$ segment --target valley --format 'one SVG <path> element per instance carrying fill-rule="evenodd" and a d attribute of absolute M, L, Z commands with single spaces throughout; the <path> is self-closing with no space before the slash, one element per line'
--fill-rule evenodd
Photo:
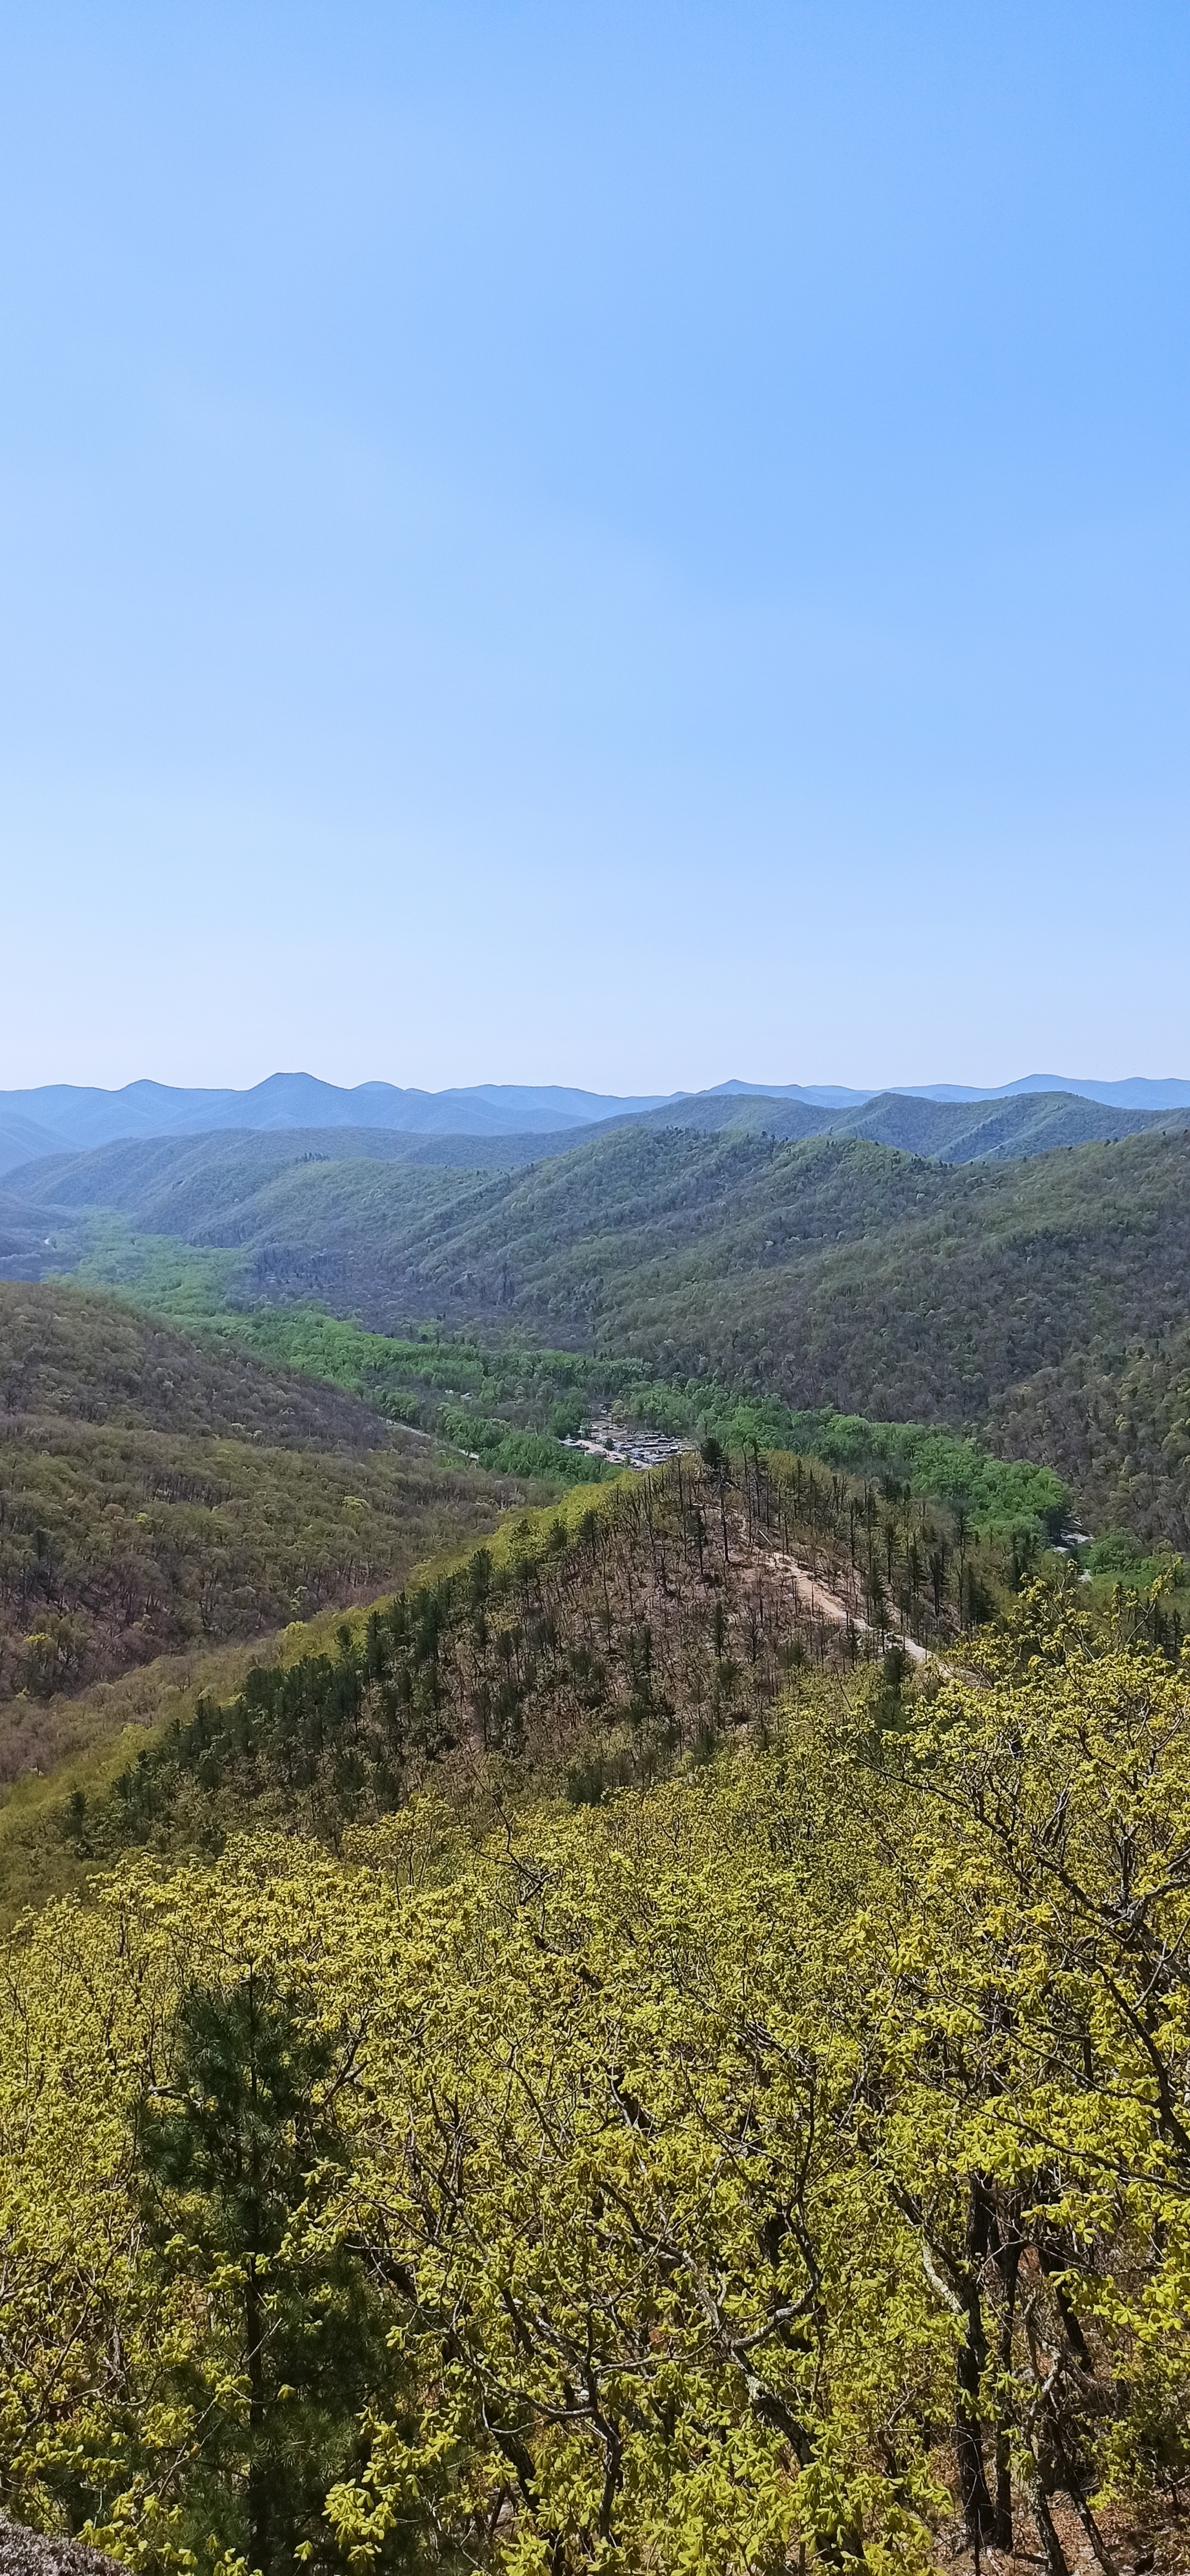
<path fill-rule="evenodd" d="M 72 1161 L 30 1165 L 16 1175 L 39 1270 L 55 1264 L 118 1286 L 151 1259 L 128 1241 L 174 1242 L 208 1265 L 195 1309 L 280 1313 L 314 1304 L 390 1338 L 413 1332 L 534 1343 L 682 1389 L 778 1402 L 795 1415 L 825 1410 L 975 1431 L 989 1449 L 1053 1467 L 1089 1526 L 1131 1525 L 1146 1543 L 1188 1544 L 1185 1433 L 1190 1387 L 1184 1336 L 1190 1321 L 1190 1140 L 1173 1115 L 1126 1136 L 950 1164 L 854 1135 L 772 1136 L 756 1123 L 771 1112 L 815 1116 L 800 1103 L 715 1098 L 683 1107 L 715 1121 L 707 1129 L 653 1110 L 520 1168 L 409 1164 L 379 1130 L 361 1156 L 356 1135 L 328 1130 L 112 1145 Z M 901 1111 L 951 1115 L 957 1104 L 898 1102 Z M 1037 1095 L 1006 1106 L 1039 1116 Z"/>
<path fill-rule="evenodd" d="M 893 1104 L 953 1160 L 751 1095 L 540 1140 L 311 1131 L 118 1140 L 8 1176 L 25 1243 L 0 1287 L 0 2217 L 2 2498 L 36 2529 L 75 2531 L 153 2576 L 354 2568 L 671 2566 L 676 2530 L 697 2566 L 771 2568 L 1033 2561 L 1070 2576 L 1088 2529 L 1104 2572 L 1177 2546 L 1190 2352 L 1175 2316 L 1187 2180 L 1174 2103 L 1185 2078 L 1187 1537 L 1190 1533 L 1190 1135 L 1164 1119 L 1053 1143 L 1049 1102 Z"/>

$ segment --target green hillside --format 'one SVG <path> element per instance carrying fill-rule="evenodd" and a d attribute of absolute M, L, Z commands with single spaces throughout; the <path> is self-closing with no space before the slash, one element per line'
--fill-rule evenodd
<path fill-rule="evenodd" d="M 518 1794 L 548 1786 L 582 1804 L 628 1781 L 639 1784 L 761 1722 L 799 1672 L 858 1673 L 895 1648 L 887 1686 L 890 1717 L 907 1663 L 900 1641 L 950 1655 L 1046 1560 L 1037 1531 L 972 1525 L 963 1514 L 897 1480 L 885 1487 L 782 1452 L 729 1455 L 709 1443 L 705 1461 L 689 1453 L 650 1475 L 579 1490 L 547 1509 L 506 1516 L 495 1537 L 301 1654 L 263 1661 L 229 1698 L 219 1684 L 172 1707 L 114 1777 L 105 1765 L 98 1794 L 71 1776 L 0 1836 L 0 1887 L 60 1878 L 62 1844 L 82 1867 L 140 1842 L 162 1855 L 214 1849 L 246 1822 L 315 1834 L 337 1846 L 347 1828 L 378 1820 L 426 1785 L 486 1809 L 501 1783 Z M 1137 1603 L 1137 1625 L 1176 1656 L 1185 1605 Z"/>
<path fill-rule="evenodd" d="M 1187 2473 L 1187 1785 L 1186 1661 L 1172 1593 L 1102 1594 L 1015 1527 L 970 1525 L 965 1498 L 1044 1515 L 1052 1478 L 995 1465 L 943 1432 L 819 1414 L 820 1462 L 776 1451 L 777 1405 L 737 1400 L 746 1440 L 513 1514 L 387 1599 L 159 1701 L 158 1720 L 0 1806 L 0 2189 L 7 2221 L 0 2326 L 4 2506 L 41 2530 L 77 2533 L 153 2576 L 358 2566 L 586 2571 L 599 2567 L 928 2575 L 968 2556 L 1069 2570 L 1090 2528 L 1110 2563 L 1176 2569 Z M 650 1381 L 633 1362 L 430 1336 L 396 1345 L 301 1307 L 211 1317 L 199 1338 L 89 1289 L 11 1289 L 4 1419 L 52 1464 L 66 1442 L 75 1528 L 92 1439 L 134 1465 L 154 1447 L 260 1464 L 279 1496 L 241 1486 L 247 1537 L 284 1539 L 298 1475 L 364 1477 L 407 1462 L 377 1405 L 418 1368 L 426 1392 L 530 1406 L 601 1367 L 644 1412 L 733 1402 L 723 1385 Z M 372 1390 L 267 1365 L 245 1330 Z M 174 1260 L 180 1297 L 217 1279 L 206 1253 Z"/>
<path fill-rule="evenodd" d="M 124 1288 L 137 1304 L 192 1323 L 220 1344 L 245 1346 L 275 1363 L 352 1391 L 393 1421 L 419 1425 L 490 1467 L 543 1475 L 563 1485 L 606 1473 L 588 1448 L 563 1445 L 595 1416 L 612 1436 L 635 1446 L 634 1430 L 698 1446 L 713 1438 L 727 1449 L 795 1450 L 873 1479 L 906 1479 L 912 1492 L 965 1511 L 980 1527 L 1041 1537 L 1058 1536 L 1070 1516 L 1065 1488 L 1047 1467 L 993 1455 L 977 1439 L 934 1426 L 882 1422 L 829 1409 L 793 1409 L 774 1396 L 743 1395 L 717 1379 L 659 1380 L 643 1359 L 545 1347 L 516 1333 L 444 1332 L 426 1324 L 412 1337 L 378 1334 L 309 1302 L 259 1302 L 246 1308 L 223 1298 L 228 1255 L 196 1251 L 165 1238 L 136 1236 L 116 1218 L 96 1221 L 81 1272 L 96 1282 Z"/>
<path fill-rule="evenodd" d="M 165 1654 L 256 1636 L 335 1604 L 364 1600 L 403 1581 L 414 1563 L 489 1527 L 524 1488 L 437 1453 L 427 1438 L 391 1424 L 352 1394 L 229 1344 L 206 1343 L 97 1291 L 61 1284 L 0 1286 L 0 1704 L 0 1781 L 46 1764 L 60 1746 L 60 1699 Z"/>
<path fill-rule="evenodd" d="M 251 1214 L 258 1198 L 282 1174 L 297 1182 L 341 1164 L 399 1165 L 409 1205 L 431 1207 L 456 1187 L 451 1174 L 424 1173 L 408 1161 L 413 1140 L 383 1130 L 240 1132 L 157 1140 L 119 1140 L 85 1153 L 52 1157 L 10 1176 L 8 1187 L 13 1199 L 68 1219 L 78 1210 L 103 1207 L 131 1216 L 144 1230 L 234 1243 L 253 1230 Z"/>
<path fill-rule="evenodd" d="M 980 1159 L 1017 1160 L 1087 1142 L 1108 1141 L 1165 1127 L 1173 1129 L 1190 1124 L 1186 1114 L 1120 1110 L 1064 1092 L 1021 1095 L 989 1101 L 943 1102 L 888 1091 L 844 1110 L 756 1094 L 703 1094 L 643 1115 L 637 1123 L 653 1128 L 682 1127 L 702 1133 L 749 1133 L 785 1140 L 800 1140 L 814 1134 L 857 1137 L 946 1162 L 961 1163 Z"/>
<path fill-rule="evenodd" d="M 165 1149 L 111 1148 L 74 1166 L 69 1259 L 78 1258 L 96 1190 L 109 1190 L 132 1224 L 222 1252 L 221 1292 L 242 1303 L 312 1299 L 388 1332 L 422 1321 L 438 1330 L 509 1334 L 641 1366 L 652 1376 L 882 1419 L 982 1426 L 1007 1455 L 1033 1455 L 1067 1478 L 1093 1527 L 1122 1515 L 1146 1538 L 1185 1542 L 1187 1499 L 1176 1335 L 1190 1318 L 1190 1137 L 1175 1128 L 1008 1161 L 946 1165 L 856 1137 L 820 1136 L 790 1142 L 728 1128 L 710 1134 L 643 1119 L 523 1170 L 479 1173 L 360 1158 L 284 1160 L 288 1146 L 273 1138 L 187 1141 L 184 1170 L 160 1162 Z M 1094 1438 L 1077 1423 L 1082 1385 L 1097 1387 Z"/>
<path fill-rule="evenodd" d="M 856 1137 L 945 1162 L 1024 1159 L 1074 1145 L 1190 1126 L 1190 1113 L 1122 1110 L 1061 1091 L 980 1102 L 941 1102 L 890 1092 L 844 1110 L 757 1094 L 697 1094 L 650 1111 L 548 1133 L 484 1137 L 418 1134 L 372 1128 L 217 1131 L 206 1135 L 119 1140 L 87 1151 L 46 1156 L 14 1170 L 7 1186 L 30 1209 L 103 1205 L 124 1211 L 149 1230 L 184 1230 L 196 1222 L 227 1221 L 234 1209 L 281 1172 L 300 1166 L 362 1160 L 478 1172 L 558 1159 L 613 1134 L 674 1131 L 798 1142 L 814 1135 Z"/>
<path fill-rule="evenodd" d="M 932 2576 L 945 2564 L 1084 2566 L 1178 2569 L 1185 2518 L 1190 2345 L 1186 2316 L 1190 1723 L 1177 1635 L 1100 1613 L 1070 1576 L 1030 1585 L 973 1637 L 971 1558 L 933 1570 L 943 1532 L 929 1513 L 796 1459 L 710 1458 L 528 1515 L 314 1651 L 190 1707 L 97 1788 L 40 1805 L 41 1849 L 24 1840 L 25 1893 L 68 1888 L 15 1923 L 0 1954 L 0 2401 L 5 2505 L 41 2530 L 78 2533 L 151 2576 L 348 2568 L 519 2571 Z M 939 1649 L 911 1670 L 904 1632 Z"/>
<path fill-rule="evenodd" d="M 1123 1526 L 1149 1541 L 1167 1540 L 1175 1547 L 1190 1550 L 1190 1327 L 1177 1323 L 1167 1334 L 1139 1339 L 1115 1374 L 1093 1354 L 1078 1351 L 1056 1366 L 1042 1369 L 998 1402 L 987 1426 L 987 1438 L 1006 1456 L 1045 1457 L 1069 1483 L 1096 1528 Z"/>
<path fill-rule="evenodd" d="M 827 1402 L 897 1418 L 979 1418 L 1012 1384 L 1080 1348 L 1122 1358 L 1131 1338 L 1162 1333 L 1190 1311 L 1189 1138 L 1165 1131 L 1011 1163 L 948 1167 L 858 1139 L 813 1138 L 800 1142 L 659 1128 L 640 1122 L 522 1172 L 481 1175 L 354 1159 L 291 1162 L 263 1179 L 218 1147 L 164 1189 L 127 1181 L 115 1201 L 136 1227 L 235 1252 L 231 1276 L 245 1294 L 319 1294 L 332 1304 L 351 1302 L 377 1323 L 420 1311 L 562 1325 L 575 1342 L 740 1377 L 802 1404 Z M 112 1188 L 111 1175 L 92 1175 L 87 1189 Z"/>

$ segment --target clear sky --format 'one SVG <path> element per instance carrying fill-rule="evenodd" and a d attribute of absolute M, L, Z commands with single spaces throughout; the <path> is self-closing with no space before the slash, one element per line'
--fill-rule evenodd
<path fill-rule="evenodd" d="M 1190 13 L 1182 0 L 885 0 L 625 0 L 150 0 L 0 5 L 0 1080 L 243 1082 L 299 1065 L 338 1081 L 553 1080 L 635 1092 L 723 1079 L 996 1082 L 1026 1072 L 1190 1074 L 1190 367 Z"/>

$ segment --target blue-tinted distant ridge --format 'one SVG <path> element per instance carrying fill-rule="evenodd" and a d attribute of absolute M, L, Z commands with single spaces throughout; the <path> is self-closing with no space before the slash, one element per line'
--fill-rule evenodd
<path fill-rule="evenodd" d="M 81 1151 L 127 1139 L 161 1139 L 233 1130 L 268 1131 L 332 1129 L 378 1130 L 429 1139 L 561 1136 L 677 1104 L 692 1094 L 617 1096 L 557 1085 L 484 1084 L 433 1092 L 376 1081 L 345 1089 L 304 1073 L 276 1073 L 250 1089 L 188 1089 L 141 1080 L 114 1091 L 60 1084 L 0 1093 L 0 1173 L 53 1153 Z M 958 1104 L 1004 1100 L 1024 1094 L 1065 1092 L 1120 1111 L 1168 1112 L 1190 1107 L 1190 1080 L 1131 1077 L 1114 1083 L 1052 1075 L 1031 1075 L 992 1089 L 942 1084 L 886 1086 L 881 1091 L 836 1085 L 767 1084 L 732 1078 L 695 1097 L 751 1096 L 844 1111 L 890 1096 Z"/>
<path fill-rule="evenodd" d="M 881 1085 L 863 1089 L 841 1087 L 749 1082 L 733 1079 L 711 1087 L 715 1094 L 735 1094 L 803 1100 L 815 1105 L 843 1108 L 887 1095 L 960 1103 L 1000 1099 L 1035 1093 L 1065 1092 L 1114 1107 L 1156 1111 L 1190 1106 L 1190 1079 L 1133 1077 L 1111 1082 L 1054 1075 L 1032 1074 L 997 1087 L 983 1088 L 950 1084 Z"/>

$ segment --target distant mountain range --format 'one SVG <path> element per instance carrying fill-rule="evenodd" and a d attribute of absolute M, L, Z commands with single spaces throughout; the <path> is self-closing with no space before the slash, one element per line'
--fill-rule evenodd
<path fill-rule="evenodd" d="M 877 1097 L 897 1096 L 955 1103 L 992 1101 L 1036 1093 L 1065 1092 L 1112 1107 L 1159 1111 L 1190 1106 L 1190 1080 L 1134 1077 L 1115 1082 L 1033 1073 L 999 1087 L 985 1088 L 948 1084 L 895 1085 L 865 1089 L 843 1087 L 764 1084 L 733 1080 L 712 1087 L 716 1093 L 757 1094 L 772 1098 L 789 1098 L 839 1108 L 861 1105 Z"/>
<path fill-rule="evenodd" d="M 558 1086 L 483 1085 L 434 1093 L 377 1082 L 344 1089 L 304 1073 L 278 1073 L 249 1089 L 181 1089 L 142 1079 L 114 1092 L 71 1084 L 0 1093 L 0 1170 L 47 1153 L 83 1150 L 119 1139 L 168 1137 L 229 1129 L 261 1131 L 351 1126 L 415 1134 L 494 1135 L 549 1131 L 655 1108 L 663 1096 L 609 1097 Z"/>
<path fill-rule="evenodd" d="M 945 1084 L 892 1087 L 885 1092 L 828 1085 L 763 1084 L 731 1079 L 702 1093 L 616 1097 L 555 1085 L 477 1085 L 434 1093 L 377 1082 L 344 1089 L 303 1073 L 277 1074 L 249 1089 L 183 1089 L 143 1079 L 116 1091 L 59 1084 L 0 1093 L 0 1173 L 57 1153 L 84 1151 L 116 1140 L 178 1137 L 230 1130 L 259 1132 L 348 1128 L 430 1138 L 531 1138 L 536 1148 L 542 1139 L 704 1100 L 750 1097 L 846 1112 L 873 1101 L 900 1098 L 955 1105 L 1001 1101 L 1021 1095 L 1066 1093 L 1113 1109 L 1153 1114 L 1190 1107 L 1190 1080 L 1132 1078 L 1114 1083 L 1035 1074 L 991 1090 Z"/>

